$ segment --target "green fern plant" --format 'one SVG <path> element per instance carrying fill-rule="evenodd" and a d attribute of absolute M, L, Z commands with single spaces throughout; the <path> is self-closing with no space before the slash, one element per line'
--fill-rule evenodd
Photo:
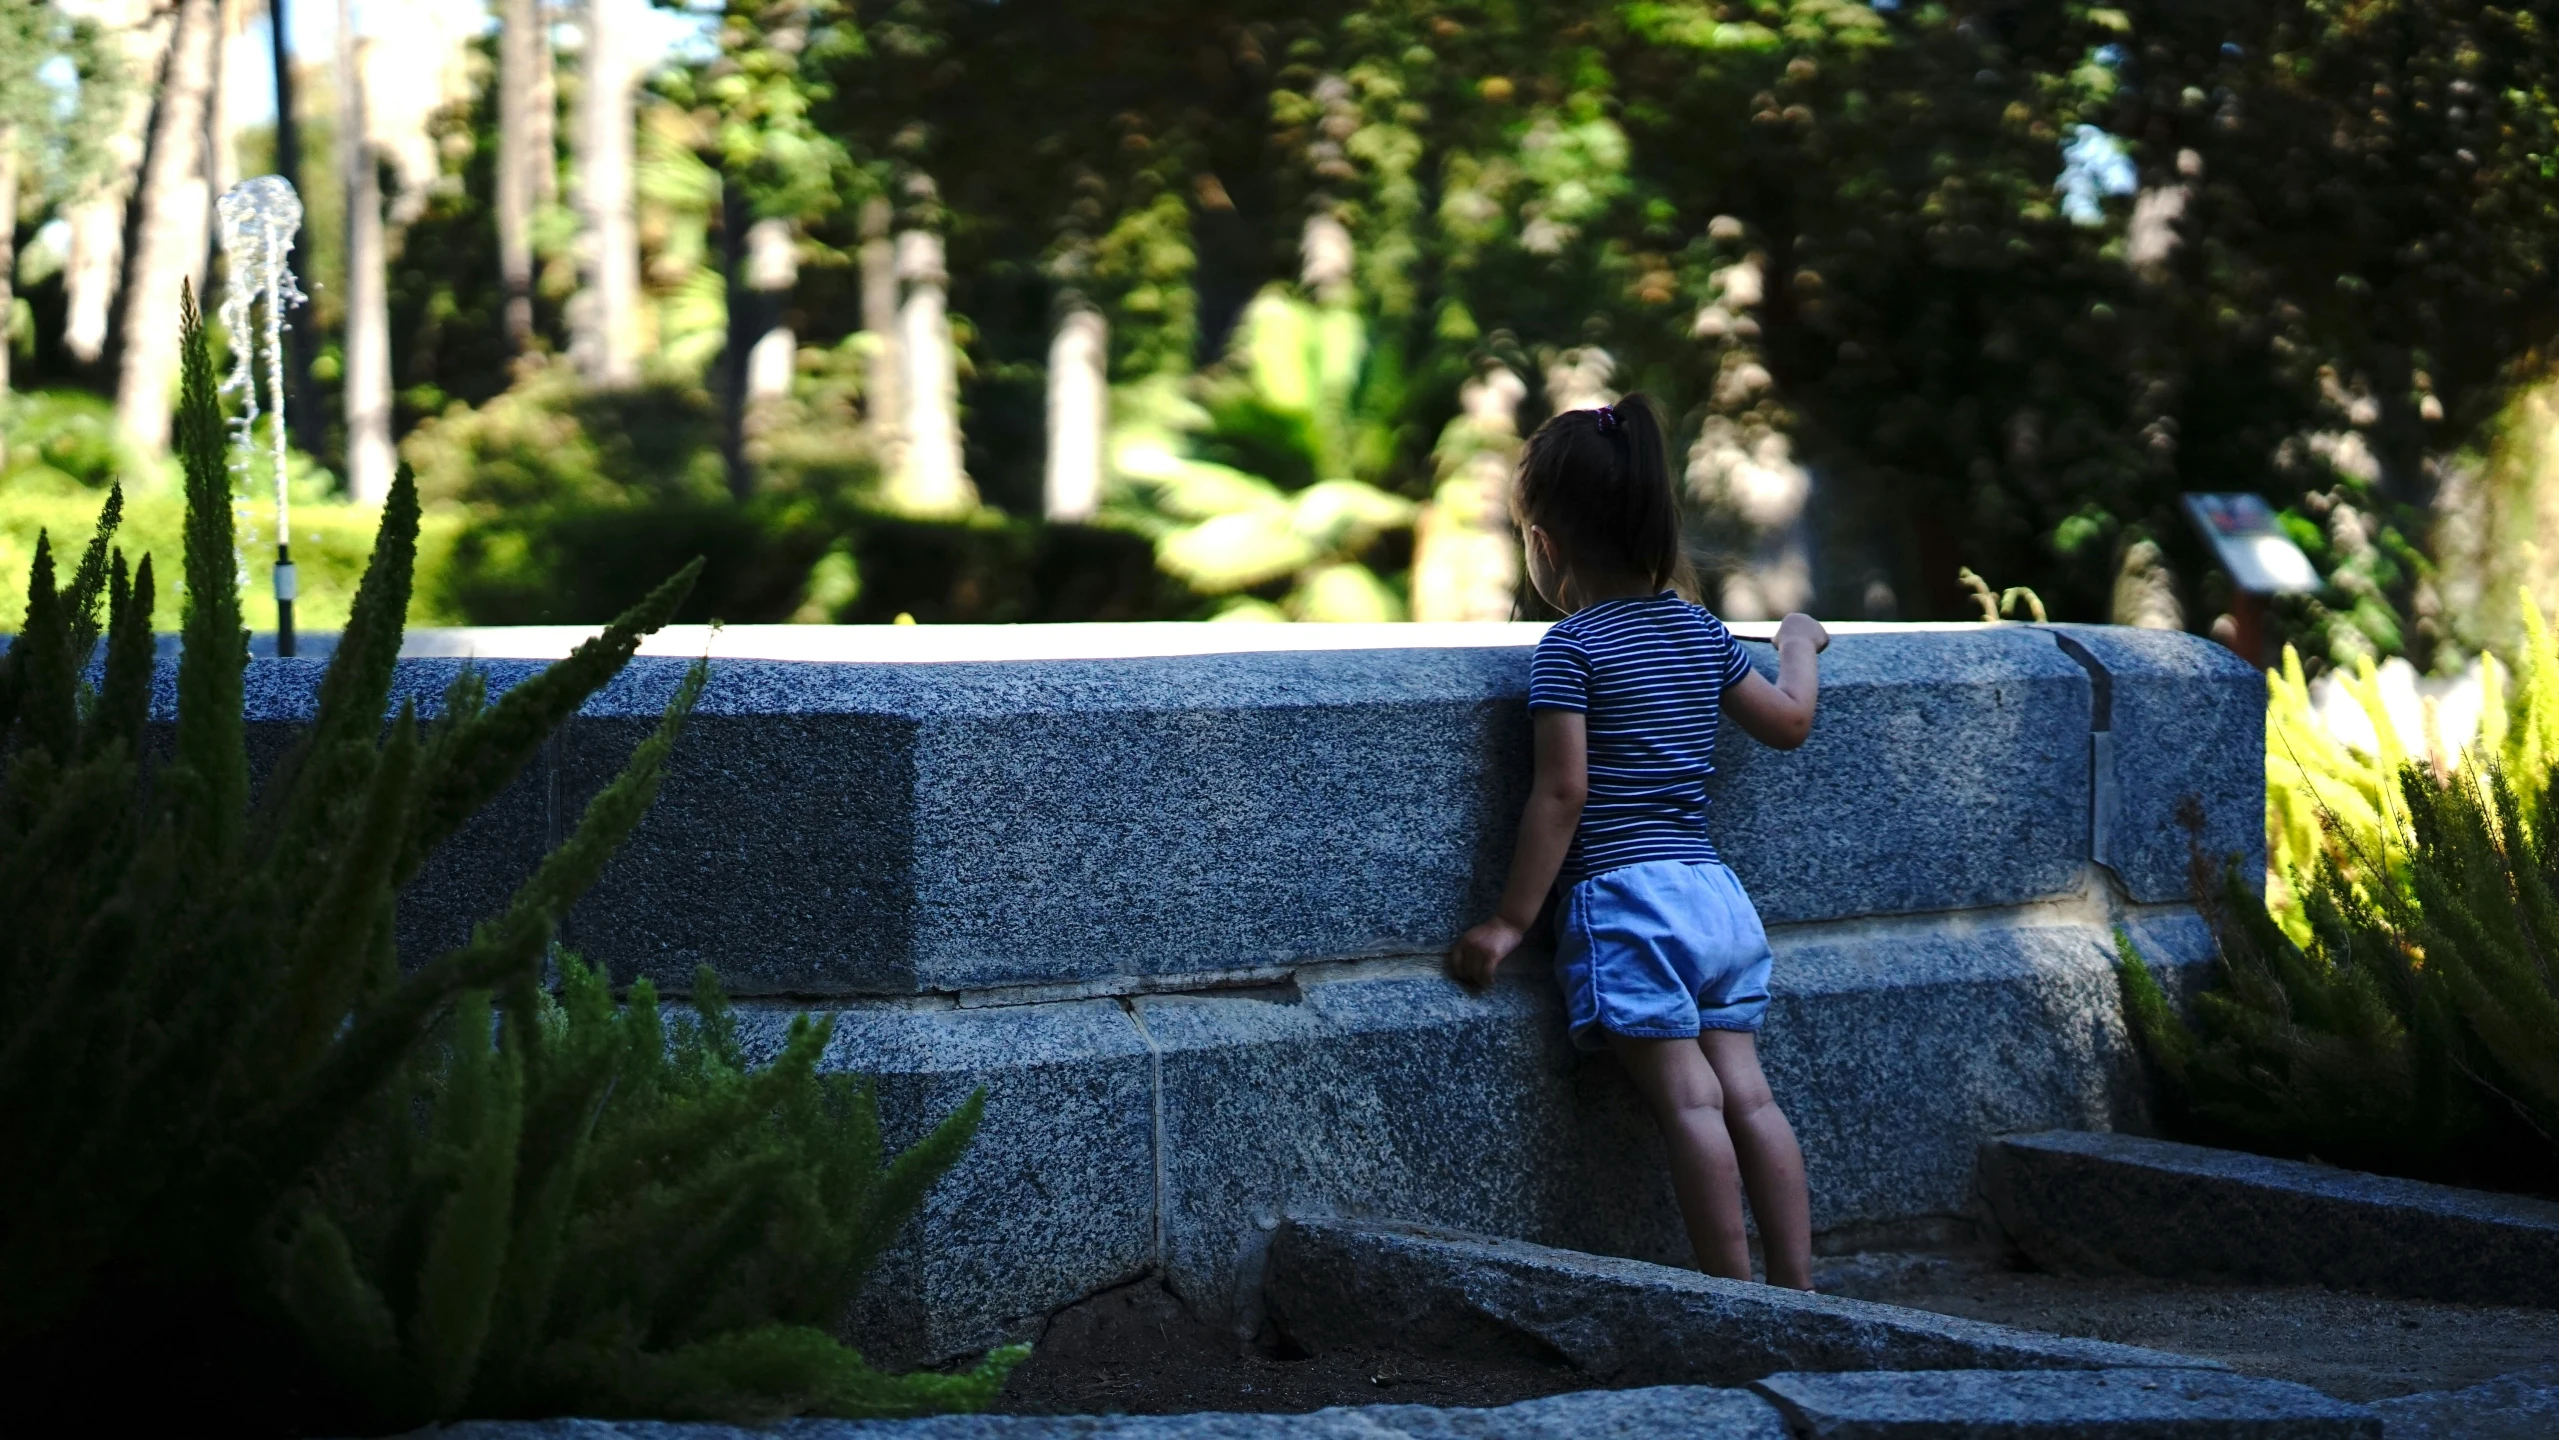
<path fill-rule="evenodd" d="M 164 1402 L 195 1424 L 336 1425 L 370 1417 L 442 1418 L 489 1406 L 745 1415 L 807 1409 L 876 1413 L 972 1404 L 993 1388 L 985 1377 L 878 1378 L 824 1332 L 875 1248 L 965 1141 L 976 1112 L 966 1108 L 916 1152 L 882 1168 L 866 1100 L 813 1070 L 825 1026 L 803 1022 L 776 1065 L 750 1072 L 727 1042 L 715 993 L 670 1057 L 645 989 L 622 1014 L 597 979 L 563 961 L 564 998 L 547 1000 L 538 979 L 558 921 L 645 812 L 707 670 L 694 666 L 650 736 L 506 907 L 456 949 L 403 970 L 391 926 L 398 890 L 674 612 L 700 569 L 691 565 L 566 659 L 493 700 L 465 673 L 431 722 L 406 705 L 385 725 L 420 522 L 414 484 L 400 477 L 307 733 L 253 786 L 243 707 L 247 651 L 238 602 L 224 429 L 207 335 L 188 296 L 175 442 L 186 484 L 185 596 L 173 742 L 150 755 L 155 574 L 113 548 L 117 492 L 67 586 L 45 537 L 34 562 L 24 623 L 0 668 L 0 1373 L 19 1395 L 118 1393 L 130 1418 Z"/>
<path fill-rule="evenodd" d="M 706 967 L 695 977 L 693 1020 L 668 1032 L 646 979 L 617 1007 L 600 975 L 563 953 L 556 999 L 519 980 L 494 1026 L 487 994 L 472 994 L 454 1012 L 442 1045 L 422 1050 L 401 1085 L 385 1092 L 367 1132 L 329 1167 L 279 1256 L 281 1291 L 292 1314 L 348 1390 L 374 1399 L 370 1422 L 398 1428 L 461 1415 L 611 1415 L 734 1419 L 806 1412 L 867 1418 L 983 1408 L 1023 1350 L 1001 1350 L 967 1373 L 891 1376 L 874 1371 L 829 1335 L 878 1251 L 970 1140 L 984 1102 L 975 1095 L 917 1145 L 884 1165 L 872 1094 L 851 1077 L 817 1073 L 831 1025 L 799 1016 L 776 1059 L 748 1067 L 715 977 Z"/>
<path fill-rule="evenodd" d="M 2394 881 L 2374 882 L 2325 857 L 2298 887 L 2304 942 L 2232 873 L 2213 888 L 2197 882 L 2220 943 L 2219 985 L 2196 997 L 2192 1022 L 2179 1013 L 2129 940 L 2119 937 L 2124 995 L 2133 1027 L 2167 1090 L 2172 1124 L 2197 1138 L 2424 1178 L 2559 1191 L 2559 831 L 2559 803 L 2546 770 L 2530 793 L 2518 789 L 2501 763 L 2481 760 L 2443 782 L 2418 764 L 2401 770 L 2395 809 L 2407 826 Z"/>

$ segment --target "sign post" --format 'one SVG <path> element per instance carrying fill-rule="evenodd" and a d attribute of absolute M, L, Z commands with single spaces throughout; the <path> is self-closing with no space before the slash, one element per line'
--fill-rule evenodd
<path fill-rule="evenodd" d="M 2252 493 L 2190 493 L 2181 497 L 2184 510 L 2233 582 L 2232 618 L 2236 632 L 2227 639 L 2230 648 L 2255 667 L 2265 665 L 2264 623 L 2267 596 L 2315 593 L 2324 586 L 2313 564 L 2284 530 L 2264 498 Z"/>

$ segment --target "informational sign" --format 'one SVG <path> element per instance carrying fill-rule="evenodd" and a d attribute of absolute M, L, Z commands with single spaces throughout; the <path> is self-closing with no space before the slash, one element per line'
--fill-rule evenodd
<path fill-rule="evenodd" d="M 2272 510 L 2260 496 L 2252 493 L 2224 494 L 2193 493 L 2181 497 L 2187 513 L 2239 590 L 2256 595 L 2316 593 L 2323 584 L 2311 561 L 2284 531 Z"/>

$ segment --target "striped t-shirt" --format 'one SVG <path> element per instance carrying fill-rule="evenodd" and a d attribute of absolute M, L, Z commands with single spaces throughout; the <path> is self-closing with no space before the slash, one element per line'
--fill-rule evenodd
<path fill-rule="evenodd" d="M 1716 616 L 1668 591 L 1651 597 L 1609 600 L 1585 608 L 1552 625 L 1533 653 L 1528 708 L 1586 712 L 1588 775 L 1586 802 L 1560 877 L 1565 885 L 1626 866 L 1658 860 L 1719 860 L 1705 825 L 1722 693 L 1751 669 L 1741 646 Z"/>

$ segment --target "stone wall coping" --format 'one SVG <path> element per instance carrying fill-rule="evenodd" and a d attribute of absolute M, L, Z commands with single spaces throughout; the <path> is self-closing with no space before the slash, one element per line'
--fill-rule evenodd
<path fill-rule="evenodd" d="M 1033 624 L 839 625 L 669 625 L 643 641 L 640 654 L 667 657 L 857 663 L 905 663 L 1132 658 L 1212 654 L 1253 654 L 1385 649 L 1514 648 L 1533 646 L 1548 626 L 1545 621 L 1268 624 L 1154 621 Z M 544 661 L 559 658 L 604 629 L 600 624 L 408 628 L 401 657 Z M 2043 629 L 2027 623 L 1823 621 L 1833 636 Z M 297 660 L 324 660 L 336 649 L 338 631 L 305 631 L 298 636 Z M 1730 620 L 1728 627 L 1744 640 L 1772 641 L 1777 621 Z M 259 631 L 251 636 L 252 659 L 275 660 L 275 635 Z M 181 649 L 181 635 L 165 631 L 156 637 L 160 659 L 173 659 Z M 0 631 L 0 653 L 13 637 Z"/>
<path fill-rule="evenodd" d="M 677 987 L 709 963 L 741 994 L 918 994 L 1230 972 L 1436 950 L 1489 909 L 1500 887 L 1530 770 L 1525 691 L 1534 626 L 1202 625 L 754 627 L 670 631 L 595 695 L 511 787 L 439 853 L 403 900 L 401 950 L 413 957 L 460 942 L 566 833 L 707 647 L 713 672 L 654 809 L 568 923 L 563 938 L 626 982 L 643 973 Z M 2187 813 L 2202 810 L 2210 855 L 2262 856 L 2262 682 L 2210 640 L 2165 632 L 1972 623 L 1842 626 L 1823 662 L 1822 717 L 1802 749 L 1773 752 L 1734 732 L 1718 746 L 1709 830 L 1771 924 L 1975 911 L 2082 895 L 2097 860 L 2135 904 L 2179 903 L 2189 896 Z M 392 697 L 432 717 L 453 680 L 475 667 L 495 695 L 547 663 L 485 651 L 563 649 L 577 631 L 418 632 L 482 652 L 402 659 Z M 275 754 L 312 711 L 324 660 L 255 662 L 244 682 L 254 747 Z M 173 718 L 177 661 L 159 662 L 154 717 Z M 1751 663 L 1773 672 L 1773 649 L 1751 640 Z"/>

